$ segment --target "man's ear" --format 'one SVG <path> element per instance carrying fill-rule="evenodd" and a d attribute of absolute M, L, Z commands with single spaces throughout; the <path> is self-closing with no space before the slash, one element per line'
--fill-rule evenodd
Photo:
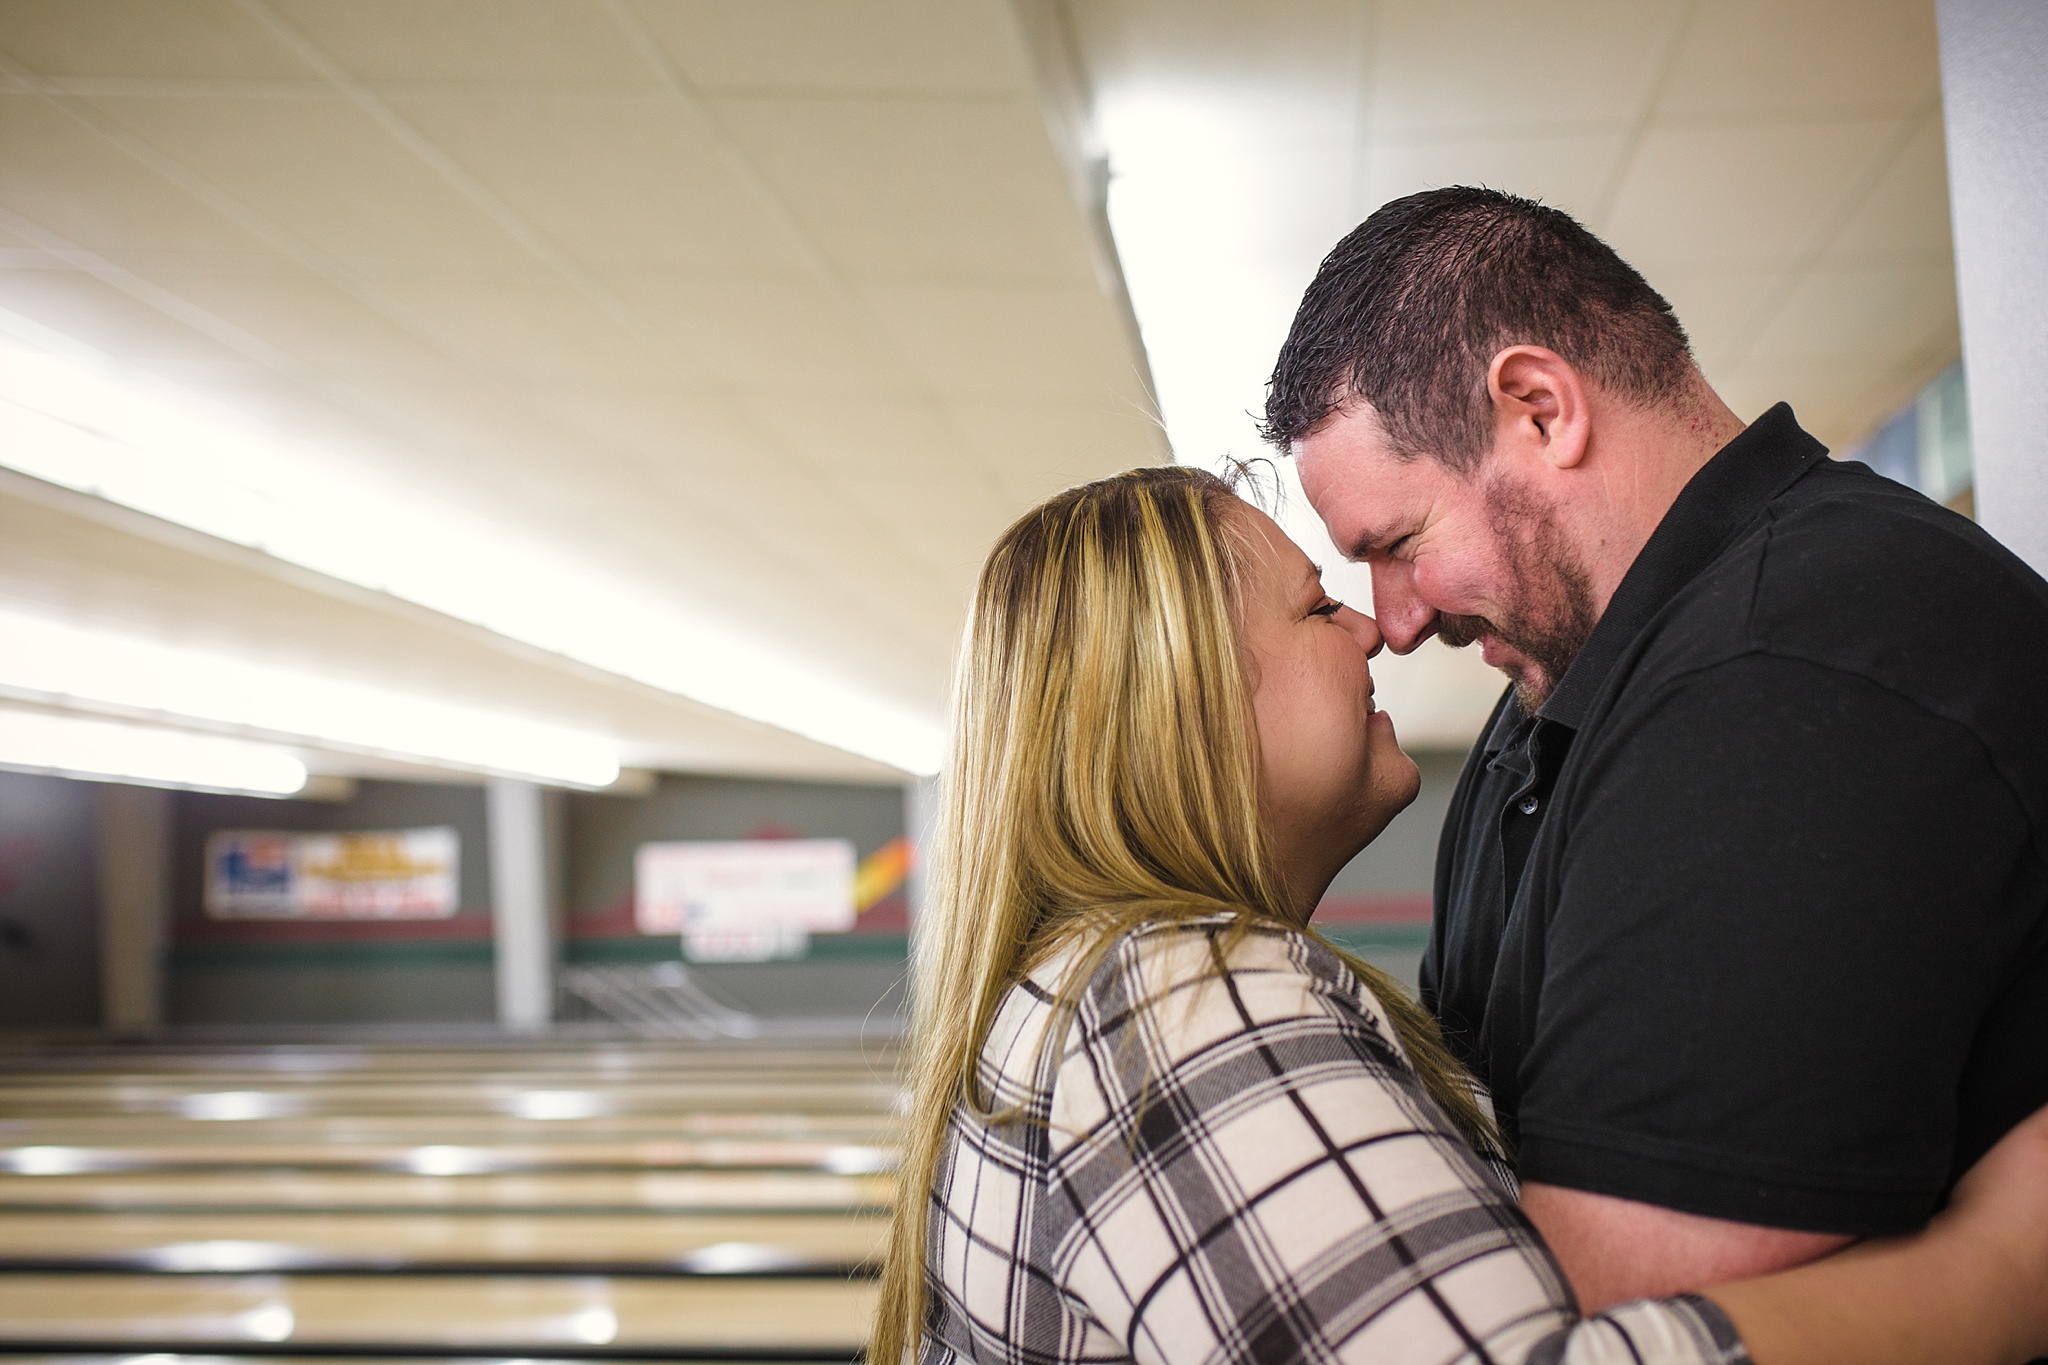
<path fill-rule="evenodd" d="M 1575 369 L 1558 354 L 1544 347 L 1516 344 L 1503 349 L 1492 358 L 1487 380 L 1494 411 L 1496 448 L 1506 448 L 1540 460 L 1556 469 L 1574 468 L 1583 461 L 1590 441 L 1590 413 L 1585 386 Z"/>

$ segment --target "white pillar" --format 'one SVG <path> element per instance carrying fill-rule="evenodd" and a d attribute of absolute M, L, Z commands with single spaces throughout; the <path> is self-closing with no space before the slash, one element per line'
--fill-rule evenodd
<path fill-rule="evenodd" d="M 913 851 L 911 866 L 905 890 L 909 920 L 914 929 L 921 913 L 929 881 L 930 857 L 937 813 L 939 779 L 935 777 L 920 777 L 904 783 L 905 829 Z"/>
<path fill-rule="evenodd" d="M 498 1022 L 508 1031 L 529 1033 L 545 1031 L 553 1020 L 556 956 L 554 873 L 555 862 L 546 795 L 536 783 L 492 779 L 486 789 L 494 933 Z"/>
<path fill-rule="evenodd" d="M 2048 371 L 2048 191 L 2048 5 L 2038 0 L 1938 0 L 1937 7 L 1952 218 L 1974 462 L 1976 515 L 1982 524 L 2036 569 L 2048 574 L 2048 427 L 2038 419 L 2039 376 Z"/>
<path fill-rule="evenodd" d="M 152 1031 L 164 1022 L 163 958 L 170 907 L 172 844 L 171 794 L 160 789 L 100 783 L 96 793 L 96 829 L 101 935 L 102 1018 L 107 1029 L 127 1033 Z"/>

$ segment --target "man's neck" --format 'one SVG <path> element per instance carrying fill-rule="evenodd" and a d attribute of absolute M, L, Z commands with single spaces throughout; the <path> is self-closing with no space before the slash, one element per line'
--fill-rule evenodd
<path fill-rule="evenodd" d="M 1648 540 L 1692 478 L 1746 426 L 1699 376 L 1680 397 L 1648 407 L 1609 398 L 1597 400 L 1597 418 L 1586 472 L 1599 480 L 1600 496 L 1594 503 L 1595 513 L 1579 538 L 1596 610 L 1600 615 Z"/>

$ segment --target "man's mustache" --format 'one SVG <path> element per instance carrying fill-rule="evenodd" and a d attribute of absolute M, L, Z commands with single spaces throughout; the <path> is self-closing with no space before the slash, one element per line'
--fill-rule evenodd
<path fill-rule="evenodd" d="M 1440 641 L 1452 648 L 1463 648 L 1475 643 L 1487 635 L 1500 635 L 1498 628 L 1488 619 L 1483 617 L 1443 614 L 1438 617 L 1437 632 Z"/>

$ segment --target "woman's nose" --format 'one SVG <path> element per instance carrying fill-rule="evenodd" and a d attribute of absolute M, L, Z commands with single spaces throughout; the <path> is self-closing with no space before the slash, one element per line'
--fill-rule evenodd
<path fill-rule="evenodd" d="M 1376 656 L 1382 649 L 1385 642 L 1377 622 L 1373 616 L 1347 606 L 1340 609 L 1338 619 L 1359 641 L 1366 651 L 1368 658 Z"/>

